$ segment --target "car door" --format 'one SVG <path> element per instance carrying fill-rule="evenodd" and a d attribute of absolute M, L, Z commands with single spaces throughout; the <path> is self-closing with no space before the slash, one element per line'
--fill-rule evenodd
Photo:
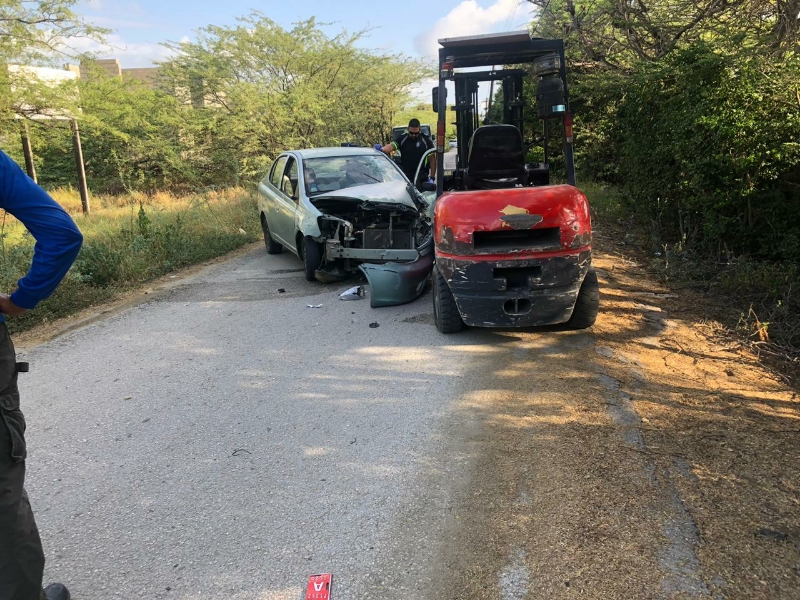
<path fill-rule="evenodd" d="M 273 164 L 268 176 L 259 185 L 259 207 L 261 211 L 266 217 L 271 236 L 283 245 L 285 245 L 285 241 L 280 235 L 278 231 L 279 212 L 278 207 L 280 193 L 280 185 L 285 168 L 288 159 L 288 155 L 280 155 Z"/>
<path fill-rule="evenodd" d="M 281 177 L 280 190 L 275 204 L 276 208 L 276 232 L 285 246 L 297 250 L 295 236 L 296 226 L 295 226 L 300 190 L 300 186 L 297 160 L 293 155 L 289 155 L 285 169 Z"/>

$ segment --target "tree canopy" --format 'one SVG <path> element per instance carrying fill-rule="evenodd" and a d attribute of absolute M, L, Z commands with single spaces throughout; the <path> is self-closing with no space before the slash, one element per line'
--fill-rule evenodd
<path fill-rule="evenodd" d="M 127 78 L 110 77 L 97 68 L 77 84 L 77 92 L 27 81 L 18 86 L 4 86 L 0 92 L 5 106 L 17 111 L 23 103 L 30 114 L 54 103 L 78 116 L 82 122 L 85 160 L 90 185 L 99 190 L 182 188 L 229 185 L 260 179 L 275 156 L 286 149 L 335 145 L 350 141 L 364 146 L 387 140 L 397 114 L 408 104 L 411 86 L 431 74 L 430 66 L 406 57 L 363 50 L 357 43 L 369 32 L 327 34 L 313 17 L 286 29 L 255 11 L 229 27 L 210 25 L 198 31 L 193 42 L 165 43 L 174 53 L 174 59 L 162 65 L 156 89 Z M 69 136 L 65 128 L 32 121 L 31 132 L 42 182 L 52 185 L 70 181 Z M 3 119 L 8 142 L 14 139 L 15 123 Z"/>

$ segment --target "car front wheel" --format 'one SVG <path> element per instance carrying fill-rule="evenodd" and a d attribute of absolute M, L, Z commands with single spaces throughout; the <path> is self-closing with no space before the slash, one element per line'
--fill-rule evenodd
<path fill-rule="evenodd" d="M 315 281 L 315 273 L 319 268 L 322 262 L 322 252 L 323 248 L 321 244 L 308 237 L 304 237 L 302 243 L 302 256 L 304 267 L 305 277 L 307 281 Z"/>

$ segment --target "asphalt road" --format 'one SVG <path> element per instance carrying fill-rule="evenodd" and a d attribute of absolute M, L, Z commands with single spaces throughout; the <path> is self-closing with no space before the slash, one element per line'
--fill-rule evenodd
<path fill-rule="evenodd" d="M 727 517 L 703 511 L 704 480 L 685 459 L 684 429 L 671 429 L 678 418 L 697 419 L 675 407 L 706 401 L 705 388 L 674 387 L 696 375 L 696 363 L 677 371 L 661 341 L 674 338 L 681 349 L 697 343 L 690 328 L 668 319 L 662 309 L 636 300 L 661 301 L 659 295 L 610 273 L 621 261 L 598 257 L 604 309 L 593 330 L 580 332 L 468 330 L 458 335 L 441 336 L 432 324 L 430 293 L 403 307 L 371 309 L 368 300 L 341 302 L 337 296 L 356 281 L 328 286 L 304 281 L 300 262 L 291 255 L 268 256 L 261 247 L 155 290 L 149 300 L 22 353 L 32 368 L 19 382 L 29 427 L 28 487 L 48 558 L 45 580 L 67 582 L 75 599 L 298 600 L 311 573 L 334 574 L 334 600 L 452 600 L 737 598 L 727 593 L 753 580 L 773 598 L 788 597 L 787 556 L 751 544 L 742 556 L 727 551 L 740 545 L 703 543 Z M 750 564 L 760 567 L 757 578 L 729 583 Z M 750 522 L 724 529 L 749 532 Z M 690 508 L 699 506 L 700 526 Z M 710 360 L 709 374 L 722 367 Z"/>
<path fill-rule="evenodd" d="M 23 353 L 32 370 L 20 383 L 29 430 L 28 487 L 48 558 L 45 580 L 68 582 L 75 598 L 298 599 L 310 573 L 334 572 L 336 598 L 421 598 L 435 585 L 434 556 L 449 526 L 446 507 L 467 476 L 471 456 L 459 441 L 472 422 L 456 408 L 461 391 L 470 385 L 471 360 L 498 352 L 481 331 L 448 338 L 432 326 L 430 294 L 404 307 L 371 309 L 367 300 L 344 302 L 337 295 L 352 283 L 329 286 L 304 281 L 299 261 L 291 255 L 268 256 L 261 248 L 184 281 L 145 303 Z"/>

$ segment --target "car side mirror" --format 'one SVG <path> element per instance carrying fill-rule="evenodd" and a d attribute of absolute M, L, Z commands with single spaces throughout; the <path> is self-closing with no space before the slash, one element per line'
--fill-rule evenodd
<path fill-rule="evenodd" d="M 432 192 L 436 191 L 436 186 L 435 182 L 424 181 L 426 182 L 421 182 L 416 186 L 419 191 L 424 192 Z"/>

